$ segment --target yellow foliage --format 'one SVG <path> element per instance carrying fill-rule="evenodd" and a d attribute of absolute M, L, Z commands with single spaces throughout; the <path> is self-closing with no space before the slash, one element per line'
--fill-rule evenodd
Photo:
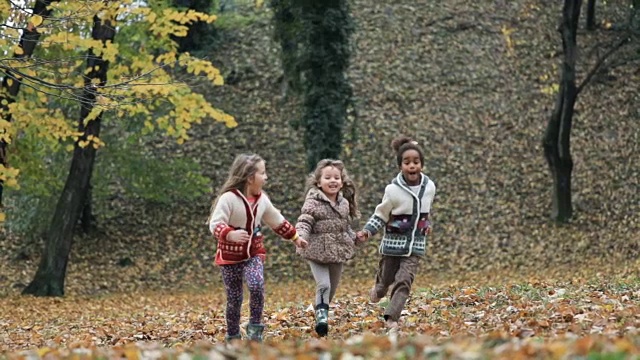
<path fill-rule="evenodd" d="M 0 138 L 10 143 L 18 134 L 27 133 L 49 143 L 64 146 L 71 152 L 73 145 L 62 145 L 61 142 L 71 140 L 81 147 L 92 146 L 97 149 L 106 145 L 101 139 L 91 136 L 85 138 L 77 129 L 78 113 L 64 114 L 60 108 L 49 106 L 57 95 L 72 101 L 72 93 L 81 93 L 85 79 L 77 74 L 88 74 L 98 67 L 86 68 L 85 54 L 91 49 L 95 55 L 109 61 L 107 86 L 100 86 L 98 79 L 91 79 L 98 92 L 91 113 L 83 120 L 85 125 L 102 114 L 115 117 L 116 121 L 126 121 L 132 117 L 141 117 L 144 124 L 143 133 L 161 130 L 181 143 L 189 139 L 188 132 L 192 125 L 207 119 L 222 122 L 231 128 L 237 125 L 233 117 L 217 109 L 201 95 L 193 92 L 188 84 L 173 78 L 168 69 L 178 64 L 190 74 L 216 86 L 225 84 L 220 71 L 208 61 L 196 58 L 188 54 L 176 54 L 177 43 L 168 40 L 162 51 L 128 43 L 116 37 L 117 42 L 95 40 L 87 36 L 95 15 L 104 20 L 111 19 L 113 26 L 117 17 L 119 30 L 127 26 L 142 26 L 139 34 L 161 40 L 176 36 L 186 36 L 189 25 L 198 21 L 213 22 L 217 17 L 191 10 L 184 12 L 173 9 L 159 10 L 133 0 L 122 0 L 81 2 L 66 0 L 52 2 L 52 18 L 43 18 L 38 15 L 28 15 L 6 5 L 6 1 L 0 0 L 0 14 L 8 14 L 14 23 L 28 23 L 30 27 L 44 31 L 38 46 L 39 57 L 50 62 L 29 63 L 30 59 L 6 59 L 3 65 L 19 67 L 24 73 L 66 90 L 21 88 L 22 95 L 16 103 L 8 104 L 10 113 L 21 121 L 12 123 L 0 120 Z M 21 34 L 17 29 L 0 27 L 0 45 L 19 55 L 24 53 L 22 48 L 11 43 L 11 39 L 18 39 Z M 0 175 L 7 185 L 17 185 L 16 177 L 5 168 Z M 157 116 L 156 109 L 168 107 L 161 116 Z"/>
<path fill-rule="evenodd" d="M 32 27 L 37 27 L 41 25 L 43 21 L 43 20 L 42 16 L 35 14 L 37 15 L 32 16 L 29 22 L 34 26 Z"/>
<path fill-rule="evenodd" d="M 9 167 L 8 168 L 1 164 L 0 165 L 0 180 L 4 182 L 4 186 L 19 189 L 17 178 L 21 170 L 15 168 Z"/>
<path fill-rule="evenodd" d="M 11 11 L 11 5 L 9 1 L 3 0 L 4 1 L 0 1 L 0 16 L 5 16 L 5 14 L 9 14 Z M 4 23 L 4 17 L 0 17 L 0 21 L 1 19 Z"/>
<path fill-rule="evenodd" d="M 507 26 L 502 26 L 501 31 L 505 40 L 508 54 L 510 56 L 514 55 L 514 43 L 512 39 L 511 34 L 516 30 L 512 28 L 508 28 Z"/>
<path fill-rule="evenodd" d="M 559 89 L 559 84 L 556 83 L 552 84 L 552 85 L 544 87 L 540 90 L 543 94 L 552 95 L 558 93 Z"/>

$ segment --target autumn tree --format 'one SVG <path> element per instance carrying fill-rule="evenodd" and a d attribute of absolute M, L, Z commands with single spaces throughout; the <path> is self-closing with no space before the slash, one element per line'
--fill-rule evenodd
<path fill-rule="evenodd" d="M 102 51 L 89 48 L 86 58 L 86 73 L 83 77 L 84 84 L 80 100 L 80 117 L 77 131 L 82 134 L 75 143 L 72 161 L 67 180 L 57 205 L 47 238 L 40 264 L 33 280 L 22 293 L 43 296 L 59 296 L 64 294 L 64 280 L 74 227 L 84 204 L 93 168 L 97 146 L 93 146 L 94 138 L 99 138 L 102 111 L 89 118 L 94 109 L 97 98 L 99 94 L 97 89 L 106 85 L 109 62 L 103 59 L 101 55 L 95 55 Z M 114 40 L 115 33 L 114 20 L 106 16 L 102 18 L 98 15 L 94 15 L 92 35 L 93 40 L 100 41 L 103 47 Z"/>
<path fill-rule="evenodd" d="M 177 54 L 178 45 L 170 38 L 186 35 L 189 24 L 195 21 L 213 22 L 216 17 L 192 11 L 181 12 L 165 7 L 143 6 L 133 0 L 81 3 L 73 1 L 62 1 L 51 4 L 50 27 L 41 30 L 38 56 L 30 59 L 2 59 L 0 66 L 3 72 L 22 79 L 24 89 L 14 103 L 8 104 L 8 111 L 15 121 L 0 123 L 0 130 L 4 131 L 7 142 L 36 138 L 54 148 L 65 149 L 73 153 L 69 174 L 47 232 L 40 264 L 33 280 L 24 292 L 30 294 L 49 296 L 63 295 L 67 261 L 71 248 L 74 225 L 77 221 L 91 175 L 96 152 L 105 144 L 100 136 L 101 124 L 106 117 L 111 118 L 110 126 L 125 127 L 133 121 L 142 123 L 139 130 L 146 134 L 159 129 L 181 143 L 188 139 L 191 124 L 207 119 L 214 119 L 230 126 L 235 126 L 234 118 L 213 108 L 203 96 L 192 91 L 186 80 L 190 78 L 198 78 L 219 86 L 223 83 L 220 72 L 207 61 L 195 58 L 188 53 Z M 52 104 L 77 103 L 80 113 L 74 122 L 71 118 L 70 106 L 51 106 Z M 114 26 L 116 22 L 121 41 L 114 39 Z M 20 8 L 12 7 L 6 10 L 19 13 Z M 4 42 L 4 53 L 12 46 Z M 2 169 L 2 176 L 7 176 L 7 169 Z M 11 33 L 17 36 L 19 28 Z M 79 51 L 84 51 L 86 55 L 80 56 Z"/>
<path fill-rule="evenodd" d="M 303 114 L 301 120 L 294 123 L 304 129 L 304 143 L 307 154 L 307 169 L 313 169 L 319 160 L 325 158 L 336 158 L 341 154 L 343 135 L 343 129 L 352 95 L 351 88 L 346 75 L 351 53 L 350 38 L 354 28 L 348 1 L 342 0 L 303 1 L 298 0 L 272 0 L 271 5 L 274 9 L 276 38 L 280 42 L 285 84 L 296 86 L 299 82 L 303 105 Z"/>
<path fill-rule="evenodd" d="M 42 21 L 48 17 L 51 11 L 49 6 L 54 0 L 37 0 L 34 5 L 31 11 L 32 17 L 27 20 L 24 13 L 17 13 L 15 17 L 10 17 L 6 20 L 21 22 L 27 22 L 27 26 L 23 31 L 19 42 L 13 51 L 13 56 L 16 60 L 30 57 L 33 53 L 41 34 L 37 31 L 37 27 L 41 25 Z M 2 83 L 0 93 L 0 119 L 9 122 L 12 120 L 9 110 L 9 104 L 14 103 L 21 85 L 21 76 L 16 76 L 10 71 L 5 71 L 2 79 Z M 0 139 L 0 166 L 5 169 L 9 169 L 7 154 L 8 138 L 2 136 Z M 5 177 L 0 177 L 0 207 L 3 203 L 3 190 Z M 5 14 L 11 14 L 8 8 L 0 7 Z"/>
<path fill-rule="evenodd" d="M 606 59 L 630 41 L 630 35 L 626 33 L 602 55 L 597 59 L 595 64 L 585 75 L 581 82 L 577 85 L 577 73 L 576 66 L 578 49 L 577 40 L 578 26 L 582 0 L 565 0 L 562 10 L 562 19 L 558 30 L 561 35 L 563 54 L 562 65 L 560 69 L 560 80 L 555 104 L 551 115 L 548 121 L 542 143 L 545 158 L 553 178 L 552 205 L 551 218 L 560 223 L 568 222 L 573 215 L 571 184 L 572 180 L 573 160 L 571 154 L 571 134 L 574 109 L 579 93 L 587 86 L 592 79 L 606 64 Z"/>

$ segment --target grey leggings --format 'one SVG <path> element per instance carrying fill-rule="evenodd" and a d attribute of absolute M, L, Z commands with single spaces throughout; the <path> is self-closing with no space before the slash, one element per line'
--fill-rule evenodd
<path fill-rule="evenodd" d="M 333 298 L 341 278 L 343 267 L 343 263 L 338 263 L 322 264 L 311 261 L 308 262 L 316 282 L 316 306 L 323 303 L 329 305 Z"/>

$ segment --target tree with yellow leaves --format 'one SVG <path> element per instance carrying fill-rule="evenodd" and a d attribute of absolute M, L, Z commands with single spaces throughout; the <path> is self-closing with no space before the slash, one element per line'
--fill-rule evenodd
<path fill-rule="evenodd" d="M 3 80 L 10 84 L 21 83 L 21 93 L 12 94 L 5 91 L 0 132 L 8 145 L 22 137 L 35 137 L 54 146 L 67 143 L 67 149 L 73 153 L 70 170 L 47 233 L 41 262 L 33 280 L 24 293 L 45 296 L 63 296 L 67 261 L 71 247 L 73 230 L 86 199 L 96 153 L 104 144 L 100 137 L 101 120 L 106 116 L 112 117 L 115 124 L 126 124 L 128 119 L 142 118 L 147 132 L 158 128 L 181 143 L 189 138 L 188 131 L 192 124 L 211 118 L 230 127 L 237 125 L 232 117 L 216 109 L 201 95 L 192 91 L 185 81 L 177 80 L 173 74 L 180 73 L 207 80 L 213 85 L 223 85 L 221 73 L 210 63 L 185 53 L 179 54 L 173 37 L 186 35 L 189 24 L 195 21 L 213 22 L 216 17 L 193 11 L 180 12 L 167 6 L 152 6 L 132 0 L 104 1 L 76 1 L 66 0 L 47 3 L 48 16 L 26 12 L 11 3 L 0 2 L 0 15 L 5 26 L 0 27 L 0 54 L 14 54 L 8 58 L 0 58 L 0 70 L 4 73 Z M 24 52 L 24 46 L 10 40 L 22 38 L 20 32 L 33 31 L 40 34 L 32 57 L 16 56 Z M 18 170 L 7 166 L 0 168 L 0 178 L 8 185 L 17 185 Z M 78 103 L 80 114 L 73 118 L 68 110 L 71 103 Z M 123 37 L 121 42 L 116 39 L 116 32 Z"/>

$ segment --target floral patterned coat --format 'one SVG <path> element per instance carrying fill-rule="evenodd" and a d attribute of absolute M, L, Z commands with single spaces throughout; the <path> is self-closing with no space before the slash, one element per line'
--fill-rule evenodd
<path fill-rule="evenodd" d="M 343 263 L 355 256 L 355 232 L 351 226 L 351 219 L 349 215 L 349 203 L 341 194 L 334 205 L 320 189 L 312 188 L 308 192 L 296 225 L 299 236 L 308 241 L 308 248 L 296 250 L 305 259 L 320 263 Z"/>

